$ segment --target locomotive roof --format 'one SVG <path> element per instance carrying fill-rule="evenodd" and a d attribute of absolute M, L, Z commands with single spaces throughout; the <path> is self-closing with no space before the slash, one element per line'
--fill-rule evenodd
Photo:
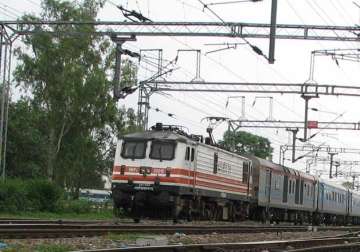
<path fill-rule="evenodd" d="M 123 135 L 123 139 L 150 140 L 154 139 L 173 140 L 182 142 L 186 142 L 190 140 L 185 136 L 181 135 L 171 131 L 146 131 L 144 132 L 139 132 L 128 134 L 124 136 Z"/>

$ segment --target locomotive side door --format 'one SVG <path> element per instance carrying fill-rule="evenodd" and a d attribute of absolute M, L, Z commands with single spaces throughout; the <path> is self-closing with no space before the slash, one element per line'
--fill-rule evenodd
<path fill-rule="evenodd" d="M 197 148 L 196 144 L 192 143 L 186 146 L 185 155 L 185 164 L 187 171 L 187 175 L 189 179 L 189 186 L 192 187 L 193 192 L 195 192 L 196 178 L 196 173 L 197 153 Z"/>
<path fill-rule="evenodd" d="M 193 190 L 195 194 L 196 192 L 196 180 L 197 162 L 197 146 L 196 144 L 192 144 L 191 147 L 190 159 L 191 165 L 190 167 L 192 176 L 193 176 Z"/>

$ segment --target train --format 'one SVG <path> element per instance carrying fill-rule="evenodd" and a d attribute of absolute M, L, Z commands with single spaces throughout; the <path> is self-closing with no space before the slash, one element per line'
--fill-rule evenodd
<path fill-rule="evenodd" d="M 123 212 L 137 221 L 143 218 L 171 218 L 176 222 L 180 219 L 192 220 L 239 221 L 248 219 L 266 222 L 291 222 L 297 224 L 307 223 L 316 224 L 360 224 L 360 194 L 354 191 L 324 180 L 315 176 L 250 155 L 241 155 L 222 148 L 214 144 L 209 137 L 187 134 L 179 127 L 157 123 L 151 130 L 125 135 L 118 140 L 115 156 L 112 178 L 112 195 L 115 213 Z"/>

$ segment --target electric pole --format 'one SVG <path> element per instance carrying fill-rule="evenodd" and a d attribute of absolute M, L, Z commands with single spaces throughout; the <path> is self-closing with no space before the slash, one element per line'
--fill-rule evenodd
<path fill-rule="evenodd" d="M 330 180 L 332 177 L 332 173 L 333 159 L 334 155 L 336 155 L 339 153 L 332 152 L 327 153 L 330 155 L 330 169 L 329 176 Z"/>

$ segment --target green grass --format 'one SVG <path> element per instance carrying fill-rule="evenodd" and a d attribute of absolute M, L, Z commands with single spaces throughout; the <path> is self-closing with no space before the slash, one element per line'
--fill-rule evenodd
<path fill-rule="evenodd" d="M 0 218 L 15 218 L 13 219 L 21 218 L 25 219 L 29 218 L 40 219 L 64 219 L 97 220 L 110 220 L 114 218 L 114 216 L 112 210 L 103 210 L 98 212 L 84 213 L 79 214 L 75 213 L 62 213 L 40 212 L 28 212 L 6 213 L 0 213 Z"/>
<path fill-rule="evenodd" d="M 35 252 L 65 252 L 73 250 L 74 248 L 68 245 L 39 245 L 35 247 Z"/>
<path fill-rule="evenodd" d="M 43 245 L 38 245 L 34 247 L 22 247 L 8 248 L 1 251 L 3 252 L 66 252 L 74 250 L 74 247 L 67 245 L 61 245 L 45 244 L 41 244 Z"/>
<path fill-rule="evenodd" d="M 129 242 L 135 241 L 139 238 L 148 237 L 149 235 L 142 233 L 110 233 L 105 236 L 105 239 L 107 239 L 115 241 L 131 241 Z"/>

